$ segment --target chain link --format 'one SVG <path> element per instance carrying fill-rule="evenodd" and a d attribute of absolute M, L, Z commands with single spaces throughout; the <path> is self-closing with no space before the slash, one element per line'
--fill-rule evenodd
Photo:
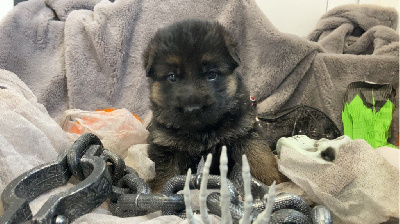
<path fill-rule="evenodd" d="M 185 188 L 186 176 L 176 176 L 167 181 L 160 194 L 152 194 L 149 186 L 138 174 L 133 168 L 128 167 L 120 156 L 104 148 L 99 138 L 95 134 L 88 133 L 79 137 L 74 143 L 71 148 L 62 153 L 56 161 L 34 168 L 15 179 L 4 190 L 2 200 L 6 210 L 0 218 L 0 223 L 21 223 L 29 220 L 33 223 L 68 223 L 80 216 L 91 211 L 108 199 L 109 208 L 113 215 L 123 217 L 144 215 L 150 212 L 161 210 L 163 215 L 175 215 L 185 218 L 185 207 L 184 194 L 178 193 Z M 298 195 L 284 194 L 276 197 L 273 208 L 278 217 L 292 216 L 302 220 L 309 220 L 322 214 L 330 214 L 326 208 L 320 207 L 311 214 L 308 206 Z M 233 172 L 234 182 L 227 180 L 227 185 L 230 204 L 229 209 L 235 222 L 243 216 L 243 202 L 239 199 L 243 197 L 243 183 L 235 178 L 242 176 L 237 172 Z M 28 203 L 41 194 L 51 189 L 65 184 L 73 174 L 81 182 L 67 191 L 51 197 L 33 218 Z M 265 209 L 265 201 L 261 197 L 268 191 L 268 187 L 253 179 L 252 184 L 255 196 L 251 213 L 253 217 Z M 211 214 L 221 215 L 221 197 L 219 193 L 213 192 L 207 196 L 207 207 Z M 221 189 L 221 176 L 207 174 L 207 189 Z M 202 173 L 188 176 L 189 189 L 199 189 L 203 178 Z M 237 189 L 241 192 L 240 196 Z"/>
<path fill-rule="evenodd" d="M 112 192 L 109 198 L 109 207 L 112 214 L 121 217 L 139 216 L 152 212 L 161 210 L 163 215 L 176 215 L 185 219 L 185 209 L 184 194 L 177 193 L 184 189 L 186 179 L 186 175 L 176 176 L 167 181 L 163 187 L 160 194 L 153 194 L 147 183 L 139 177 L 138 173 L 132 168 L 126 166 L 122 158 L 118 155 L 106 149 L 103 149 L 100 140 L 94 135 L 89 134 L 85 138 L 77 143 L 79 147 L 72 151 L 68 160 L 69 166 L 75 176 L 79 179 L 82 172 L 84 178 L 88 172 L 79 165 L 79 158 L 86 154 L 99 155 L 107 164 L 107 168 L 112 180 Z M 298 223 L 307 223 L 311 218 L 311 211 L 309 207 L 301 197 L 291 194 L 281 194 L 276 196 L 273 211 L 275 215 L 275 219 L 290 216 L 300 220 Z M 239 220 L 243 215 L 244 206 L 240 198 L 244 198 L 243 191 L 243 185 L 240 168 L 235 167 L 231 173 L 231 178 L 234 182 L 227 180 L 228 191 L 230 196 L 230 211 L 234 220 Z M 255 198 L 253 202 L 253 209 L 251 212 L 253 218 L 255 217 L 265 209 L 266 203 L 264 196 L 268 191 L 268 187 L 252 177 L 251 182 L 252 193 Z M 207 196 L 207 206 L 211 213 L 216 215 L 221 216 L 221 197 L 219 192 L 213 192 Z M 221 189 L 221 177 L 216 175 L 208 175 L 207 189 Z M 203 174 L 199 173 L 190 176 L 189 180 L 189 189 L 200 189 Z"/>
<path fill-rule="evenodd" d="M 91 155 L 97 156 L 103 151 L 103 146 L 99 138 L 95 135 L 91 133 L 87 133 L 82 135 L 74 142 L 72 146 L 67 152 L 67 161 L 69 169 L 76 178 L 81 181 L 85 179 L 84 171 L 81 166 L 81 159 L 89 150 Z"/>

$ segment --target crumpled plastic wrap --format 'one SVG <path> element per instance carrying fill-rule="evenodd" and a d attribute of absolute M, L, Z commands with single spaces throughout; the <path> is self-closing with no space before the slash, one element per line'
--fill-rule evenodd
<path fill-rule="evenodd" d="M 278 140 L 277 149 L 280 153 L 278 162 L 279 170 L 305 191 L 312 201 L 326 206 L 332 211 L 334 219 L 334 223 L 344 223 L 348 224 L 355 223 L 373 224 L 385 222 L 391 217 L 399 218 L 399 171 L 375 150 L 363 139 L 353 140 L 346 136 L 342 136 L 334 140 L 320 139 L 322 140 L 313 140 L 305 136 L 296 136 Z M 329 147 L 335 148 L 335 158 L 334 162 L 327 161 L 321 158 L 321 151 Z"/>
<path fill-rule="evenodd" d="M 73 109 L 65 111 L 62 126 L 72 140 L 76 140 L 81 134 L 88 132 L 92 133 L 98 136 L 102 142 L 105 148 L 118 154 L 124 158 L 127 156 L 129 148 L 133 145 L 146 143 L 148 132 L 145 126 L 141 123 L 140 119 L 126 109 L 117 109 L 93 111 L 85 111 L 77 109 Z"/>

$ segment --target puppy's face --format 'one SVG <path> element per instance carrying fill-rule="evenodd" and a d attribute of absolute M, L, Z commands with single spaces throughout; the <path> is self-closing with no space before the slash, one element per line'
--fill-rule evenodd
<path fill-rule="evenodd" d="M 238 65 L 238 60 L 234 51 L 233 43 L 222 26 L 217 23 L 190 20 L 176 23 L 158 31 L 151 41 L 144 54 L 144 63 L 147 74 L 150 79 L 150 87 L 153 116 L 161 123 L 169 127 L 180 128 L 201 129 L 217 123 L 226 113 L 234 108 L 237 102 L 238 76 L 234 71 Z"/>

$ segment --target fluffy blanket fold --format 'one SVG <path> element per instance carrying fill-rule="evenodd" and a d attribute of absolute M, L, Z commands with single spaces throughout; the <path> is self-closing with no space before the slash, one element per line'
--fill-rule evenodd
<path fill-rule="evenodd" d="M 399 55 L 399 34 L 395 30 L 398 24 L 398 15 L 396 10 L 377 6 L 363 5 L 346 5 L 335 8 L 324 15 L 318 23 L 313 31 L 308 35 L 308 39 L 312 41 L 316 41 L 320 43 L 328 53 L 342 54 L 356 54 L 391 55 Z"/>
<path fill-rule="evenodd" d="M 366 60 L 380 61 L 380 66 L 376 68 L 364 68 L 364 58 L 359 60 L 342 55 L 339 60 L 344 62 L 344 73 L 349 75 L 346 80 L 335 81 L 335 87 L 330 89 L 323 88 L 333 83 L 326 81 L 335 79 L 336 67 L 332 71 L 323 59 L 322 63 L 318 58 L 334 57 L 329 61 L 338 60 L 333 56 L 326 56 L 321 53 L 330 50 L 323 42 L 319 45 L 296 36 L 280 33 L 267 19 L 252 0 L 238 0 L 226 2 L 206 2 L 198 3 L 187 0 L 183 1 L 137 1 L 131 0 L 110 2 L 106 0 L 67 0 L 63 1 L 45 0 L 33 0 L 20 4 L 2 21 L 0 39 L 0 67 L 14 72 L 32 89 L 39 101 L 44 104 L 52 117 L 58 119 L 66 109 L 76 108 L 87 110 L 109 107 L 125 108 L 141 116 L 149 113 L 147 81 L 142 67 L 141 54 L 149 39 L 158 28 L 177 20 L 188 18 L 195 18 L 217 20 L 227 27 L 239 44 L 238 51 L 242 64 L 240 68 L 253 95 L 258 98 L 260 112 L 271 111 L 300 104 L 311 105 L 320 109 L 334 120 L 337 125 L 341 128 L 340 112 L 343 106 L 341 101 L 330 102 L 329 98 L 342 99 L 344 92 L 338 92 L 351 81 L 365 80 L 379 82 L 382 70 L 386 71 L 384 81 L 398 87 L 398 79 L 392 76 L 398 73 L 398 58 L 370 56 Z M 324 31 L 334 18 L 336 26 L 344 24 L 346 15 L 356 21 L 368 21 L 365 26 L 360 23 L 360 27 L 367 31 L 348 51 L 356 52 L 365 49 L 365 43 L 373 37 L 384 36 L 380 30 L 390 30 L 397 25 L 397 18 L 393 10 L 384 8 L 347 6 L 330 12 L 322 18 L 315 31 L 310 36 L 313 41 L 328 35 L 329 31 Z M 385 39 L 374 38 L 376 54 L 388 56 L 393 54 L 393 48 L 396 44 L 394 35 L 388 35 L 392 41 L 386 45 Z M 343 44 L 326 40 L 326 42 L 337 48 L 344 48 Z M 378 11 L 381 16 L 376 18 L 368 15 Z M 362 69 L 355 72 L 351 68 L 359 65 Z M 398 134 L 393 132 L 395 139 L 391 141 L 396 143 Z M 314 95 L 315 90 L 322 91 L 319 95 Z"/>
<path fill-rule="evenodd" d="M 398 86 L 398 56 L 392 56 L 394 51 L 387 49 L 396 46 L 395 40 L 383 46 L 384 38 L 375 39 L 376 54 L 363 58 L 350 55 L 327 55 L 323 52 L 328 51 L 329 47 L 292 35 L 281 33 L 271 24 L 253 0 L 217 1 L 208 1 L 200 3 L 188 0 L 178 1 L 155 1 L 117 0 L 113 3 L 107 0 L 67 0 L 63 1 L 47 0 L 31 0 L 17 5 L 12 12 L 3 19 L 0 25 L 0 68 L 14 72 L 30 87 L 40 102 L 44 104 L 50 115 L 57 120 L 66 109 L 74 109 L 91 110 L 111 107 L 127 109 L 141 116 L 149 113 L 148 100 L 148 85 L 142 65 L 141 54 L 148 41 L 158 28 L 175 21 L 187 18 L 196 18 L 221 21 L 238 41 L 238 52 L 242 62 L 240 69 L 252 93 L 259 101 L 259 112 L 272 111 L 301 104 L 308 105 L 321 109 L 341 128 L 340 114 L 343 107 L 342 100 L 345 88 L 350 82 L 362 80 L 390 83 L 394 86 Z M 354 52 L 364 48 L 362 42 L 368 42 L 370 37 L 378 35 L 378 30 L 391 30 L 398 22 L 393 10 L 385 8 L 347 6 L 333 10 L 323 17 L 312 36 L 328 38 L 328 23 L 333 16 L 339 17 L 336 27 L 345 22 L 345 14 L 357 21 L 368 21 L 366 26 L 359 24 L 366 31 L 365 38 L 361 37 L 351 46 Z M 340 49 L 344 46 L 327 40 L 326 42 Z M 397 142 L 398 131 L 393 133 L 392 143 Z M 377 10 L 381 16 L 376 18 L 372 16 Z M 398 129 L 398 122 L 394 122 L 394 130 Z M 370 66 L 371 62 L 380 65 L 376 67 Z M 339 80 L 336 75 L 347 77 Z M 378 28 L 374 25 L 386 25 Z M 377 30 L 367 30 L 372 27 Z"/>

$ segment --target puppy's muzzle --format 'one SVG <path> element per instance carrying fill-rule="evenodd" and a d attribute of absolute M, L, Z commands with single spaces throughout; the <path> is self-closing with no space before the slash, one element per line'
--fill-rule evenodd
<path fill-rule="evenodd" d="M 189 95 L 184 95 L 177 98 L 178 106 L 179 110 L 184 113 L 187 114 L 193 114 L 200 113 L 206 108 L 210 105 L 210 100 L 206 100 L 210 98 L 211 97 L 203 96 L 195 96 L 188 94 Z"/>

